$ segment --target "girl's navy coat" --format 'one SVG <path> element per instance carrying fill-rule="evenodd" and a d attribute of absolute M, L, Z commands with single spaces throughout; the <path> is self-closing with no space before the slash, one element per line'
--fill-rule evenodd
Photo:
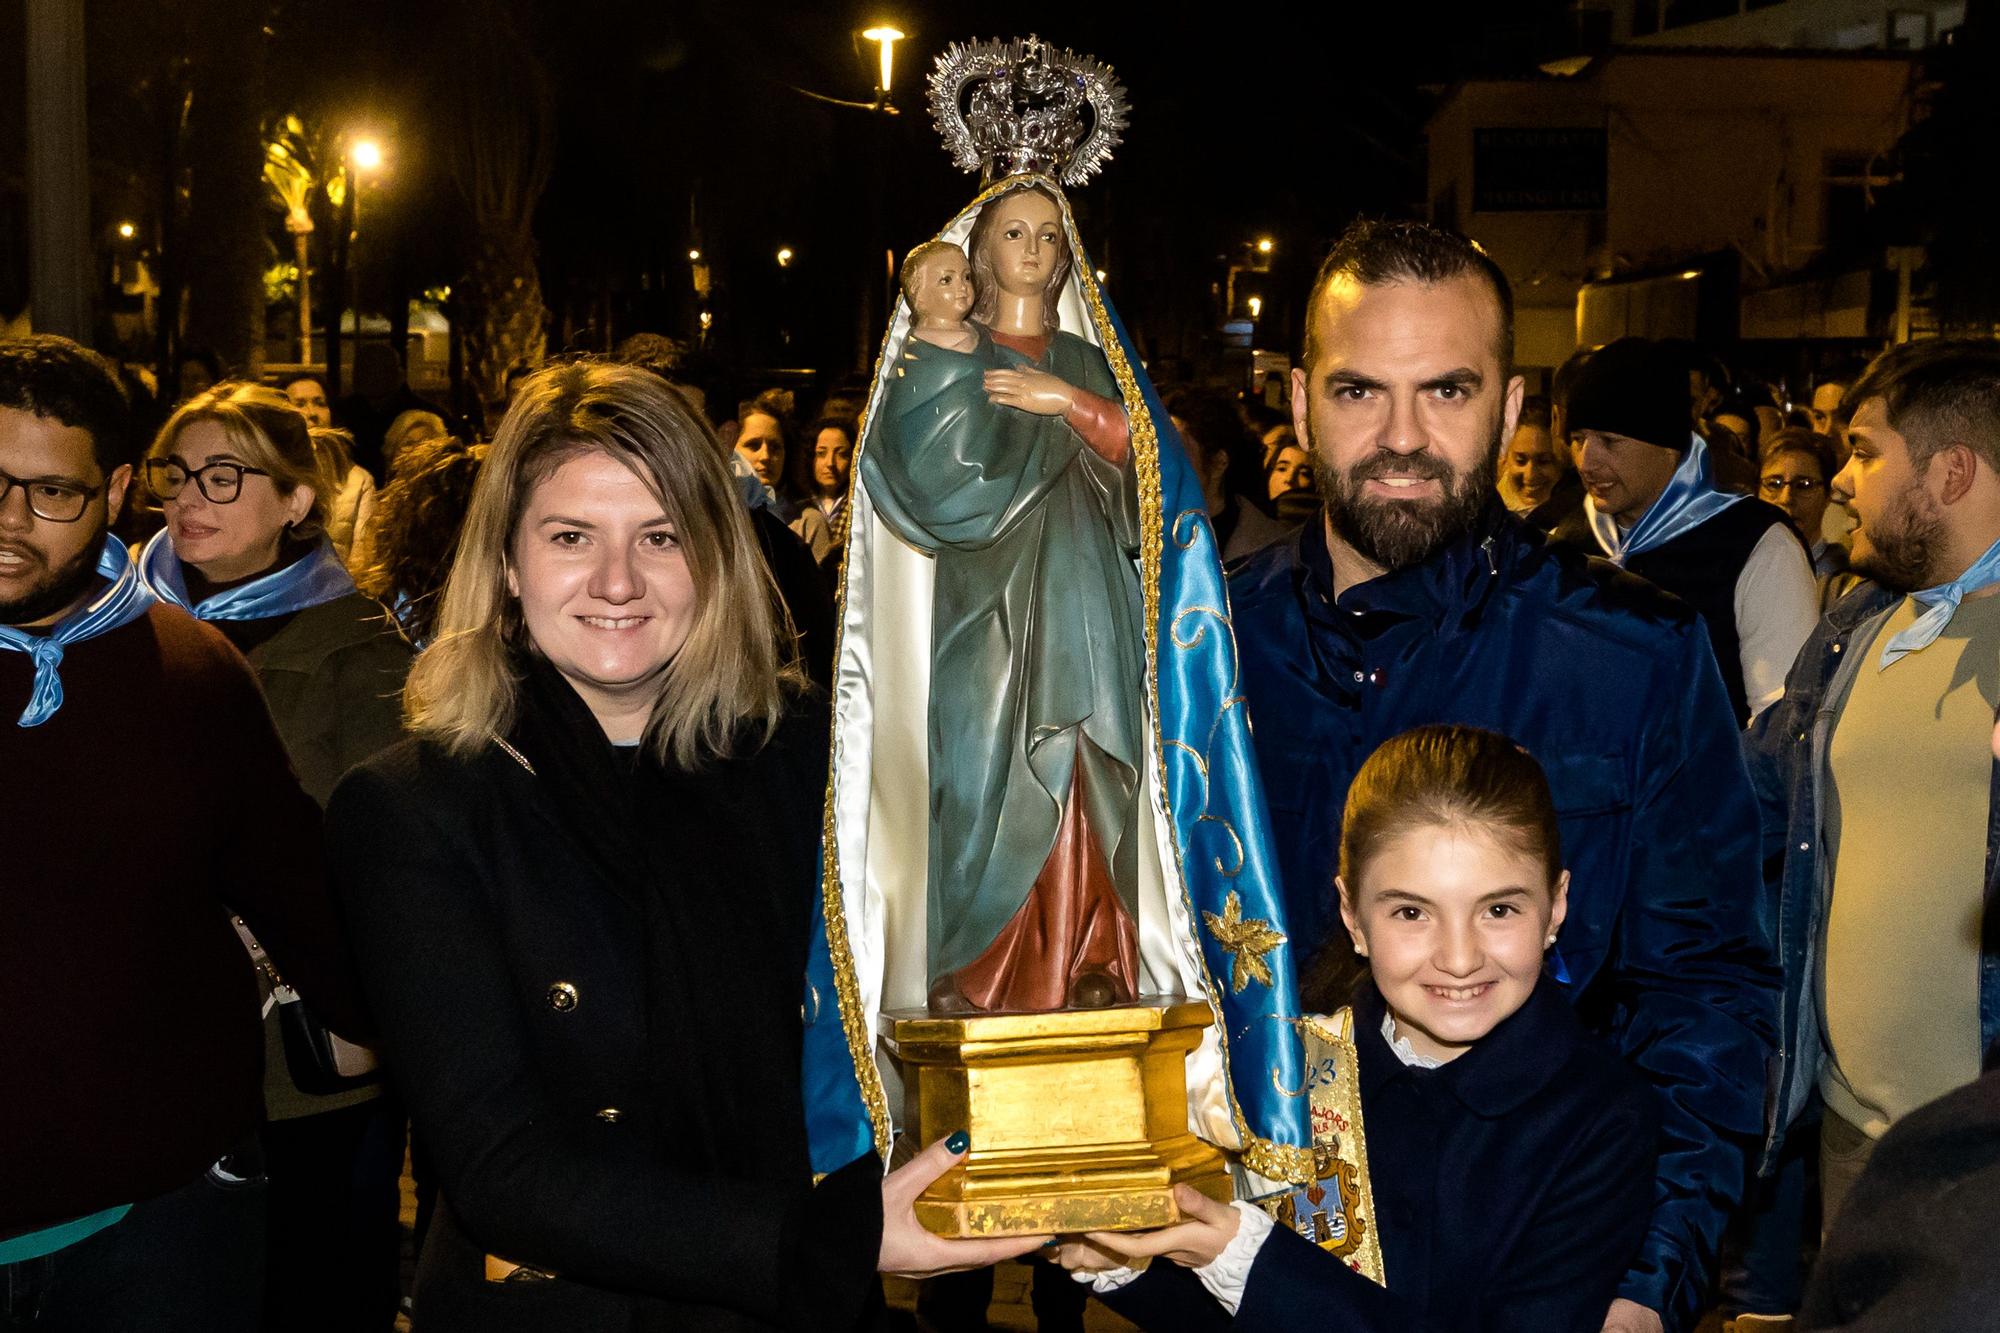
<path fill-rule="evenodd" d="M 1257 1254 L 1234 1324 L 1189 1270 L 1160 1261 L 1142 1278 L 1103 1299 L 1146 1329 L 1453 1330 L 1596 1333 L 1644 1234 L 1652 1208 L 1658 1133 L 1654 1095 L 1613 1050 L 1590 1039 L 1554 983 L 1544 978 L 1525 1005 L 1461 1057 L 1434 1071 L 1403 1065 L 1381 1035 L 1384 1001 L 1367 981 L 1354 1002 L 1368 1162 L 1388 1284 L 1384 1290 L 1283 1227 L 1276 1228 Z"/>

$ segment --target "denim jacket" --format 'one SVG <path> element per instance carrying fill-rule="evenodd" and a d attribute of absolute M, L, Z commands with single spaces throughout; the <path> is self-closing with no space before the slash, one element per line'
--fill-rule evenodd
<path fill-rule="evenodd" d="M 1785 1131 L 1807 1106 L 1820 1075 L 1824 1048 L 1816 990 L 1821 934 L 1829 904 L 1835 866 L 1821 851 L 1829 750 L 1840 707 L 1880 628 L 1903 598 L 1872 583 L 1863 583 L 1830 609 L 1796 659 L 1782 699 L 1764 712 L 1745 736 L 1746 757 L 1762 815 L 1765 876 L 1779 897 L 1778 942 L 1784 978 L 1778 1095 L 1766 1138 L 1767 1167 Z M 2000 843 L 2000 764 L 1995 765 L 1988 822 L 1979 1006 L 1982 1049 L 1991 1050 L 2000 1032 L 2000 913 L 1995 912 Z"/>

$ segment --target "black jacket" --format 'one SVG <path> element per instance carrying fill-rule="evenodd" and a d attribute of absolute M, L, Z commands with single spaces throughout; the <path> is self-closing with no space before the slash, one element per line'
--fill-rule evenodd
<path fill-rule="evenodd" d="M 1365 982 L 1354 1007 L 1367 1155 L 1388 1288 L 1379 1287 L 1283 1227 L 1273 1229 L 1253 1263 L 1233 1325 L 1190 1271 L 1162 1262 L 1105 1302 L 1149 1330 L 1255 1329 L 1337 1329 L 1368 1333 L 1596 1333 L 1644 1233 L 1651 1209 L 1658 1117 L 1652 1094 L 1611 1048 L 1588 1037 L 1556 987 L 1544 979 L 1525 1005 L 1461 1057 L 1434 1071 L 1403 1065 L 1381 1035 L 1383 1001 Z"/>
<path fill-rule="evenodd" d="M 328 809 L 332 873 L 349 915 L 365 989 L 379 1016 L 388 1062 L 441 1182 L 442 1205 L 424 1248 L 414 1302 L 418 1330 L 850 1329 L 879 1309 L 880 1166 L 867 1155 L 813 1187 L 799 1090 L 800 1016 L 826 744 L 825 712 L 796 711 L 762 751 L 696 773 L 666 774 L 641 790 L 637 819 L 620 816 L 621 790 L 575 792 L 571 775 L 624 764 L 566 685 L 563 702 L 537 721 L 529 687 L 511 744 L 459 758 L 424 740 L 398 745 L 347 775 Z M 546 1281 L 488 1282 L 485 1254 L 557 1274 Z"/>

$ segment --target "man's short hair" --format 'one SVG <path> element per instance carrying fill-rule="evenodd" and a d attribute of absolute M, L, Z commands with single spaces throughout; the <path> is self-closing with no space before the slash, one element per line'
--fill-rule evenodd
<path fill-rule="evenodd" d="M 1308 302 L 1302 364 L 1309 374 L 1318 357 L 1318 311 L 1333 280 L 1344 277 L 1369 287 L 1401 282 L 1432 284 L 1447 282 L 1469 274 L 1485 279 L 1498 305 L 1498 349 L 1502 372 L 1511 371 L 1514 345 L 1512 292 L 1508 279 L 1491 257 L 1475 242 L 1458 233 L 1423 222 L 1357 219 L 1335 244 L 1318 271 Z"/>
<path fill-rule="evenodd" d="M 89 432 L 98 469 L 107 477 L 118 467 L 135 461 L 131 404 L 110 360 L 68 339 L 52 334 L 30 334 L 0 341 L 0 404 Z"/>
<path fill-rule="evenodd" d="M 1970 447 L 1988 467 L 2000 473 L 2000 342 L 1977 338 L 1950 338 L 1908 343 L 1891 348 L 1876 358 L 1846 393 L 1841 408 L 1850 416 L 1869 400 L 1883 399 L 1890 427 L 1905 439 L 1913 465 L 1922 468 L 1940 451 L 1957 443 Z"/>

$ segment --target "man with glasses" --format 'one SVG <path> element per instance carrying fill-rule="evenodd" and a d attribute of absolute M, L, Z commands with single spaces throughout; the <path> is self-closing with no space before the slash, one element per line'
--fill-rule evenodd
<path fill-rule="evenodd" d="M 229 919 L 240 913 L 285 973 L 344 1035 L 360 1034 L 357 993 L 323 888 L 317 808 L 295 781 L 245 661 L 215 631 L 147 593 L 122 545 L 109 534 L 132 481 L 130 409 L 108 363 L 67 340 L 45 335 L 0 341 L 0 771 L 8 778 L 0 878 L 0 1258 L 0 1328 L 254 1330 L 261 1324 L 264 1202 L 257 1141 L 263 1044 L 254 973 Z"/>
<path fill-rule="evenodd" d="M 1644 339 L 1626 337 L 1608 345 L 1587 359 L 1568 388 L 1564 415 L 1579 476 L 1587 492 L 1583 507 L 1555 528 L 1552 539 L 1610 560 L 1688 602 L 1703 617 L 1739 723 L 1746 723 L 1782 695 L 1785 675 L 1818 618 L 1818 591 L 1805 546 L 1777 508 L 1717 488 L 1707 444 L 1690 429 L 1689 383 L 1684 365 L 1667 347 Z"/>

